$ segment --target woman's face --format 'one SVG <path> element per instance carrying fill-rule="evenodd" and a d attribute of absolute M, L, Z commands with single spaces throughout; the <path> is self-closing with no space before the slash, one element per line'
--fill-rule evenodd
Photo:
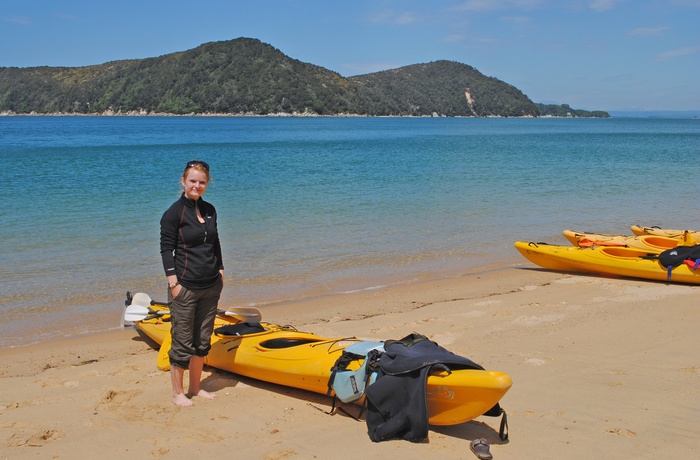
<path fill-rule="evenodd" d="M 198 200 L 205 193 L 208 182 L 207 175 L 199 171 L 195 168 L 190 168 L 187 172 L 185 177 L 182 180 L 185 196 L 190 199 Z"/>

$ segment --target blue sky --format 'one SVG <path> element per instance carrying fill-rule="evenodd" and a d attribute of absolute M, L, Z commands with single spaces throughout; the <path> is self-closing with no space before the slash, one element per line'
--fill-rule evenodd
<path fill-rule="evenodd" d="M 700 110 L 700 0 L 350 0 L 198 0 L 140 1 L 61 0 L 1 0 L 0 5 L 0 67 L 65 66 L 85 66 L 116 60 L 152 57 L 197 47 L 202 43 L 248 37 L 268 43 L 290 57 L 349 76 L 446 59 L 471 65 L 481 72 L 516 86 L 535 102 L 568 104 L 575 108 L 594 110 Z"/>

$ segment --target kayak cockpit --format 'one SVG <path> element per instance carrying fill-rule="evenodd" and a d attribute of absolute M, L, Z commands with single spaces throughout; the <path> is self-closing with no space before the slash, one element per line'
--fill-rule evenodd
<path fill-rule="evenodd" d="M 233 338 L 256 337 L 259 341 L 255 347 L 261 350 L 266 349 L 282 349 L 321 342 L 327 342 L 327 339 L 323 339 L 312 335 L 300 333 L 296 331 L 286 331 L 285 333 L 291 335 L 279 337 L 278 334 L 266 340 L 261 340 L 266 336 L 275 332 L 282 332 L 276 327 L 269 328 L 259 323 L 252 323 L 240 322 L 242 323 L 229 324 L 220 327 L 214 330 L 216 335 L 222 338 Z"/>
<path fill-rule="evenodd" d="M 260 342 L 258 346 L 259 348 L 276 349 L 280 349 L 315 343 L 320 342 L 327 342 L 327 340 L 320 340 L 316 338 L 312 338 L 288 337 L 281 337 L 279 338 L 275 338 Z"/>
<path fill-rule="evenodd" d="M 269 330 L 259 323 L 255 323 L 239 322 L 240 323 L 228 324 L 217 328 L 213 331 L 217 336 L 224 337 L 233 337 L 246 335 L 257 334 L 269 331 Z"/>

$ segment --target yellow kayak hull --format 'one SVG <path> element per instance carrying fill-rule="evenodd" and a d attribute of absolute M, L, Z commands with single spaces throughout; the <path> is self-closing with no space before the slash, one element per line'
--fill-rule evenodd
<path fill-rule="evenodd" d="M 605 246 L 621 246 L 639 249 L 652 253 L 660 253 L 668 249 L 674 248 L 680 245 L 690 245 L 695 244 L 695 240 L 689 242 L 689 238 L 681 232 L 681 236 L 677 237 L 667 237 L 648 234 L 644 235 L 635 235 L 629 236 L 623 235 L 601 234 L 586 232 L 579 232 L 571 230 L 564 230 L 563 233 L 567 240 L 576 246 L 582 247 Z"/>
<path fill-rule="evenodd" d="M 647 227 L 639 225 L 634 225 L 630 227 L 632 231 L 635 235 L 650 235 L 667 237 L 674 238 L 678 238 L 682 237 L 686 230 L 669 229 L 663 229 L 656 227 Z M 700 239 L 700 231 L 694 230 L 687 230 L 688 234 L 694 238 Z"/>
<path fill-rule="evenodd" d="M 359 340 L 352 338 L 327 338 L 267 323 L 262 323 L 266 331 L 240 336 L 212 336 L 212 348 L 205 362 L 212 367 L 255 379 L 323 394 L 327 393 L 331 369 L 345 347 Z M 512 385 L 511 377 L 507 373 L 495 371 L 470 369 L 439 373 L 428 376 L 427 393 L 429 423 L 435 425 L 453 425 L 463 423 L 482 415 L 498 403 Z M 164 370 L 169 368 L 167 353 L 170 340 L 170 322 L 164 317 L 136 322 L 135 327 L 162 347 L 158 359 L 158 367 Z M 234 318 L 216 317 L 216 327 L 237 322 Z"/>
<path fill-rule="evenodd" d="M 667 281 L 668 270 L 660 264 L 658 260 L 643 258 L 650 253 L 641 249 L 611 246 L 599 246 L 587 248 L 532 243 L 519 241 L 515 243 L 515 248 L 528 260 L 541 267 L 556 271 L 628 277 L 662 281 Z M 686 264 L 682 264 L 672 270 L 671 282 L 677 283 L 700 284 L 700 270 L 694 270 Z"/>

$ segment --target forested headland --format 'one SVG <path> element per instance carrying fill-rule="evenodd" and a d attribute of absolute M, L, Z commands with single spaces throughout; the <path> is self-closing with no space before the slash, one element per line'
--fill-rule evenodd
<path fill-rule="evenodd" d="M 443 60 L 346 78 L 333 71 L 288 57 L 277 49 L 256 39 L 240 38 L 234 40 L 208 43 L 193 49 L 152 58 L 116 61 L 86 67 L 0 67 L 0 114 L 108 114 L 141 115 L 164 114 L 246 115 L 381 116 L 514 117 L 558 116 L 577 117 L 609 117 L 604 111 L 591 112 L 573 109 L 568 106 L 536 104 L 517 88 L 495 78 L 485 76 L 469 65 Z"/>

